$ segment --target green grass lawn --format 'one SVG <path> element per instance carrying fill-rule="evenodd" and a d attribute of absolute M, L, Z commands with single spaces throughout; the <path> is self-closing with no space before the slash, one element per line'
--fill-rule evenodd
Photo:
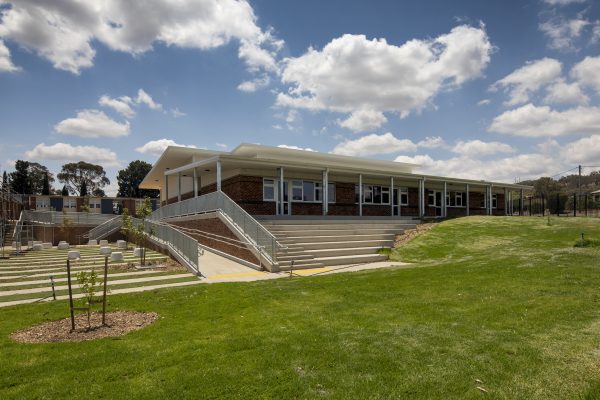
<path fill-rule="evenodd" d="M 313 277 L 299 277 L 249 283 L 227 283 L 109 297 L 110 308 L 158 312 L 162 318 L 154 325 L 120 338 L 78 343 L 16 344 L 7 337 L 11 332 L 38 323 L 68 316 L 67 302 L 19 306 L 0 310 L 0 399 L 48 398 L 125 399 L 137 398 L 250 399 L 255 398 L 416 399 L 595 399 L 600 398 L 600 247 L 572 247 L 583 231 L 591 239 L 600 239 L 600 220 L 554 218 L 550 227 L 543 218 L 470 217 L 443 222 L 393 254 L 393 258 L 417 263 L 416 268 L 375 270 Z"/>

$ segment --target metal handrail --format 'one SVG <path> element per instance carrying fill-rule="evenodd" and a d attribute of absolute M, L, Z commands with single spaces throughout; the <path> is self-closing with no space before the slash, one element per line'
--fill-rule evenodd
<path fill-rule="evenodd" d="M 224 193 L 221 191 L 216 191 L 197 197 L 192 198 L 164 206 L 156 210 L 151 214 L 150 219 L 155 221 L 170 218 L 197 214 L 201 214 L 220 211 L 227 219 L 241 231 L 246 239 L 254 246 L 260 250 L 271 263 L 277 263 L 277 251 L 287 247 L 278 242 L 274 235 L 270 232 L 253 217 Z"/>
<path fill-rule="evenodd" d="M 99 239 L 104 235 L 109 234 L 121 228 L 123 218 L 119 215 L 112 218 L 93 228 L 86 234 L 82 236 L 91 240 Z"/>
<path fill-rule="evenodd" d="M 33 222 L 45 224 L 61 224 L 66 220 L 73 224 L 82 225 L 99 225 L 115 217 L 115 214 L 99 214 L 83 212 L 70 212 L 48 211 L 40 211 L 24 210 L 24 218 L 29 222 Z"/>
<path fill-rule="evenodd" d="M 167 246 L 190 264 L 197 274 L 200 274 L 199 265 L 199 244 L 197 240 L 170 225 L 150 220 L 142 220 L 132 216 L 132 223 L 139 226 L 140 224 L 144 224 L 144 232 L 153 239 Z"/>

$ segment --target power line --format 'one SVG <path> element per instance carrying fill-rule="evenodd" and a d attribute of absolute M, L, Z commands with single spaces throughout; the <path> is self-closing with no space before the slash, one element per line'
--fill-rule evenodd
<path fill-rule="evenodd" d="M 557 176 L 563 175 L 568 172 L 572 171 L 579 168 L 579 166 L 575 166 L 577 167 L 574 167 L 570 169 L 556 174 L 551 176 L 551 178 L 553 178 Z"/>

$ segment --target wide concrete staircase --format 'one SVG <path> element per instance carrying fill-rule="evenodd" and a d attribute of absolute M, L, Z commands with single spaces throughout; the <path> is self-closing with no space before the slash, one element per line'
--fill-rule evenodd
<path fill-rule="evenodd" d="M 260 223 L 271 232 L 287 249 L 280 250 L 277 254 L 280 270 L 289 270 L 293 261 L 293 269 L 315 268 L 331 266 L 366 263 L 386 260 L 386 256 L 378 254 L 377 250 L 384 247 L 392 247 L 396 235 L 401 234 L 407 229 L 413 229 L 419 221 L 408 219 L 399 219 L 387 220 L 367 219 L 363 220 L 353 219 L 261 219 Z"/>

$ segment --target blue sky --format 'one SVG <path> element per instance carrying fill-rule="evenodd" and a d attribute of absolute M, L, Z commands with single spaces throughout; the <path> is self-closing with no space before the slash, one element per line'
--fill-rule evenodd
<path fill-rule="evenodd" d="M 600 166 L 600 3 L 586 0 L 366 2 L 330 1 L 266 1 L 203 0 L 130 2 L 113 0 L 99 2 L 47 0 L 0 3 L 0 108 L 2 140 L 0 154 L 3 168 L 10 171 L 16 158 L 41 162 L 57 173 L 63 163 L 82 159 L 106 166 L 113 184 L 108 193 L 115 192 L 115 172 L 135 158 L 153 162 L 165 146 L 174 143 L 214 149 L 231 149 L 242 142 L 292 146 L 320 151 L 418 163 L 426 173 L 510 181 L 561 172 L 579 164 Z"/>

